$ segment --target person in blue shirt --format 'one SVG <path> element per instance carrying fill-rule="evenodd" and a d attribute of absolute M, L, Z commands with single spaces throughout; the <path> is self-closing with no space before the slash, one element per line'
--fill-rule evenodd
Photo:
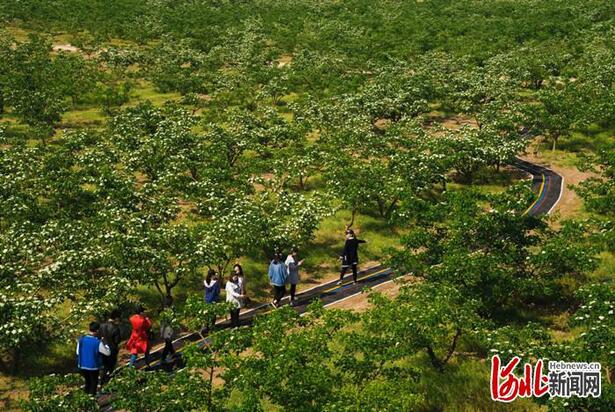
<path fill-rule="evenodd" d="M 78 368 L 85 381 L 84 389 L 86 393 L 96 396 L 99 378 L 99 372 L 103 365 L 102 359 L 101 355 L 110 356 L 111 352 L 110 348 L 98 337 L 100 326 L 98 322 L 91 322 L 89 326 L 89 334 L 82 336 L 78 341 L 76 351 L 77 356 Z"/>
<path fill-rule="evenodd" d="M 271 285 L 273 286 L 274 292 L 274 299 L 271 304 L 275 309 L 279 306 L 286 292 L 285 284 L 288 277 L 287 269 L 285 264 L 280 253 L 276 252 L 273 259 L 270 264 L 268 273 Z"/>
<path fill-rule="evenodd" d="M 218 302 L 220 293 L 220 283 L 216 273 L 213 269 L 209 269 L 205 281 L 204 279 L 205 295 L 205 303 L 214 303 Z"/>
<path fill-rule="evenodd" d="M 208 304 L 214 304 L 218 302 L 220 295 L 221 283 L 218 278 L 217 274 L 214 269 L 209 269 L 206 277 L 204 281 L 205 293 L 205 302 Z M 212 315 L 205 326 L 206 331 L 211 330 L 215 324 L 216 320 L 215 315 Z"/>

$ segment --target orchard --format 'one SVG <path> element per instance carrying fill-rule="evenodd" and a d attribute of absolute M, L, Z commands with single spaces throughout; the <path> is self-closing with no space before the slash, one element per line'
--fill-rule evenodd
<path fill-rule="evenodd" d="M 615 258 L 614 186 L 615 164 L 615 10 L 611 1 L 358 0 L 327 2 L 313 0 L 169 1 L 3 0 L 0 11 L 0 409 L 35 411 L 97 410 L 102 407 L 132 411 L 311 411 L 518 410 L 614 410 L 615 342 L 613 321 Z M 75 362 L 75 344 L 92 321 L 104 321 L 119 312 L 120 366 L 126 364 L 129 318 L 140 304 L 153 322 L 152 343 L 163 343 L 157 327 L 170 324 L 176 337 L 196 337 L 181 349 L 181 366 L 160 370 L 120 367 L 96 398 L 83 393 Z M 303 314 L 288 306 L 263 310 L 271 295 L 267 268 L 274 255 L 297 249 L 302 263 L 299 294 L 337 279 L 347 229 L 362 238 L 360 268 L 381 264 L 392 269 L 396 280 L 329 307 L 315 298 Z M 533 364 L 537 359 L 601 363 L 601 397 L 529 397 L 504 405 L 489 398 L 490 357 L 496 353 L 506 363 L 515 356 Z M 244 312 L 258 311 L 250 326 L 220 329 L 234 305 L 225 302 L 224 286 L 239 263 L 245 272 Z M 514 167 L 517 157 L 563 176 L 561 188 L 552 188 L 544 175 L 532 185 L 528 175 Z M 204 278 L 213 270 L 223 291 L 220 303 L 205 303 Z M 528 213 L 547 190 L 560 191 L 550 214 Z"/>

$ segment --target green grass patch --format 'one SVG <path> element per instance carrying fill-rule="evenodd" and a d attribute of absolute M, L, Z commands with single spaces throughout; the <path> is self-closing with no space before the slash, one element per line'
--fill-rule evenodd
<path fill-rule="evenodd" d="M 457 364 L 452 364 L 442 373 L 438 372 L 428 364 L 427 358 L 421 354 L 414 360 L 423 370 L 418 386 L 430 395 L 425 398 L 425 411 L 432 411 L 536 411 L 547 410 L 529 399 L 518 399 L 509 404 L 500 403 L 492 401 L 490 395 L 490 366 L 488 362 L 479 360 L 469 359 Z"/>
<path fill-rule="evenodd" d="M 99 107 L 91 107 L 89 108 L 72 110 L 65 113 L 62 117 L 62 122 L 60 127 L 70 127 L 87 126 L 100 125 L 106 120 L 106 116 L 104 115 Z"/>
<path fill-rule="evenodd" d="M 615 253 L 608 251 L 604 251 L 599 255 L 600 261 L 598 268 L 591 274 L 591 281 L 598 282 L 611 282 L 615 280 Z"/>
<path fill-rule="evenodd" d="M 131 97 L 130 102 L 126 105 L 130 106 L 135 105 L 143 101 L 150 101 L 157 106 L 161 106 L 168 101 L 181 99 L 181 94 L 177 92 L 164 93 L 158 92 L 151 83 L 143 81 L 137 84 L 131 92 Z"/>
<path fill-rule="evenodd" d="M 565 151 L 559 149 L 552 151 L 549 145 L 541 144 L 541 149 L 539 153 L 538 161 L 542 163 L 546 163 L 562 167 L 571 168 L 576 168 L 579 163 L 579 158 L 577 154 Z"/>

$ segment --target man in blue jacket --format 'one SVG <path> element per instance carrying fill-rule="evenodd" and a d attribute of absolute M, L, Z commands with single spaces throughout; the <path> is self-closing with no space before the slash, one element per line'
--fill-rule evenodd
<path fill-rule="evenodd" d="M 98 338 L 100 326 L 98 322 L 91 322 L 89 326 L 89 334 L 81 337 L 78 342 L 76 351 L 79 371 L 84 376 L 85 382 L 84 392 L 96 396 L 99 377 L 99 372 L 103 364 L 101 355 L 110 356 L 111 352 L 110 348 Z"/>
<path fill-rule="evenodd" d="M 284 296 L 286 291 L 285 286 L 288 275 L 287 269 L 282 259 L 281 254 L 276 252 L 273 259 L 270 264 L 268 273 L 271 285 L 273 286 L 274 292 L 274 299 L 271 305 L 276 308 L 280 305 L 281 301 Z"/>

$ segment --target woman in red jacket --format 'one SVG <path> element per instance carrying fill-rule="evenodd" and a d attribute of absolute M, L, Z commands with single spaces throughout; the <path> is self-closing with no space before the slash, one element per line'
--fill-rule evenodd
<path fill-rule="evenodd" d="M 137 308 L 137 313 L 129 318 L 132 326 L 132 333 L 126 345 L 131 354 L 130 361 L 130 365 L 133 366 L 138 354 L 143 353 L 145 354 L 145 359 L 146 363 L 149 363 L 149 353 L 150 345 L 148 335 L 148 333 L 152 325 L 151 321 L 145 314 L 144 308 L 140 304 Z"/>

